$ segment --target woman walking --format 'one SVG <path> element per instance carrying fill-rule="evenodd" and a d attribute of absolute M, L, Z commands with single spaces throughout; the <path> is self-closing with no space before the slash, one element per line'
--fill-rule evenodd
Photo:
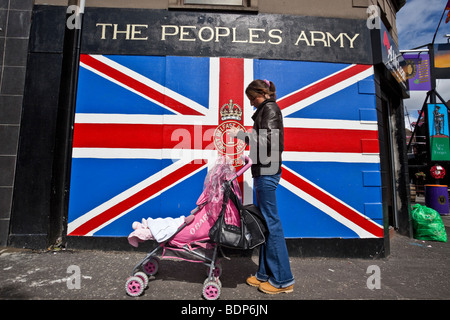
<path fill-rule="evenodd" d="M 252 106 L 257 108 L 252 117 L 254 123 L 252 133 L 246 133 L 235 128 L 229 131 L 230 135 L 246 142 L 250 147 L 250 157 L 253 162 L 251 169 L 253 178 L 257 204 L 264 216 L 268 225 L 269 233 L 265 244 L 260 247 L 259 266 L 256 275 L 248 278 L 246 282 L 251 286 L 258 287 L 260 291 L 270 294 L 286 293 L 293 292 L 294 278 L 292 274 L 282 226 L 278 213 L 276 198 L 276 189 L 280 180 L 281 174 L 282 153 L 284 148 L 284 131 L 282 113 L 276 102 L 276 88 L 272 81 L 264 80 L 254 80 L 248 86 L 245 92 Z"/>

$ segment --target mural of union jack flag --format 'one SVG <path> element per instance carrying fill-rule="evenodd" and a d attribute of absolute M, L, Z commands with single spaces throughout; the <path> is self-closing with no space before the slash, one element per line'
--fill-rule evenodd
<path fill-rule="evenodd" d="M 202 191 L 204 178 L 220 147 L 215 141 L 219 127 L 230 120 L 221 116 L 221 107 L 227 105 L 241 112 L 235 122 L 249 130 L 252 126 L 252 115 L 254 111 L 244 93 L 246 86 L 254 79 L 270 79 L 277 87 L 278 103 L 284 115 L 285 143 L 282 178 L 278 190 L 278 205 L 286 238 L 379 238 L 384 236 L 381 191 L 380 161 L 373 67 L 369 65 L 208 57 L 93 55 L 83 54 L 80 58 L 80 69 L 74 131 L 71 181 L 67 235 L 72 236 L 127 236 L 131 231 L 131 223 L 148 217 L 176 217 L 189 214 Z M 250 170 L 244 174 L 242 184 L 244 203 L 253 202 L 253 184 Z"/>

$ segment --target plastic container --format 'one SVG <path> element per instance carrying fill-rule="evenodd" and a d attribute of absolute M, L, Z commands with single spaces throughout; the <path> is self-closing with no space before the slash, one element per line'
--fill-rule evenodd
<path fill-rule="evenodd" d="M 425 185 L 425 202 L 426 206 L 435 210 L 441 215 L 449 215 L 450 213 L 449 201 L 448 192 L 448 185 Z"/>

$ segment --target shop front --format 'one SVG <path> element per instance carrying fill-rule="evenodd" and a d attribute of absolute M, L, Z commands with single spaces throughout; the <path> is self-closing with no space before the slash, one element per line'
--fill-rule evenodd
<path fill-rule="evenodd" d="M 393 90 L 396 95 L 402 96 L 397 81 L 384 75 L 386 67 L 373 53 L 380 49 L 373 41 L 379 35 L 368 28 L 365 20 L 346 19 L 270 14 L 224 13 L 201 11 L 103 8 L 89 7 L 82 20 L 71 19 L 74 30 L 66 27 L 66 43 L 63 54 L 70 48 L 67 35 L 81 27 L 79 52 L 73 47 L 78 64 L 68 68 L 62 60 L 62 79 L 70 75 L 77 85 L 61 85 L 60 94 L 75 97 L 73 106 L 65 110 L 65 122 L 55 127 L 56 136 L 66 136 L 55 153 L 53 175 L 65 172 L 65 178 L 52 184 L 60 198 L 51 202 L 53 231 L 68 248 L 126 248 L 132 223 L 143 218 L 176 217 L 189 214 L 202 191 L 206 173 L 217 157 L 225 155 L 232 158 L 236 168 L 242 167 L 241 156 L 248 152 L 248 147 L 228 141 L 224 132 L 232 126 L 248 131 L 252 126 L 253 109 L 243 91 L 253 79 L 268 79 L 276 84 L 278 103 L 284 115 L 285 139 L 282 179 L 278 188 L 278 207 L 290 253 L 309 257 L 315 255 L 381 257 L 389 254 L 389 219 L 403 214 L 403 185 L 392 183 L 405 168 L 393 168 L 399 150 L 402 155 L 402 138 L 385 125 L 393 118 L 387 115 L 395 109 L 383 100 L 386 90 Z M 49 17 L 62 15 L 63 9 L 35 5 L 33 35 L 39 35 Z M 51 48 L 50 41 L 56 40 L 36 37 L 30 49 L 31 62 Z M 254 203 L 253 180 L 249 171 L 240 182 L 244 203 Z M 52 63 L 54 59 L 41 59 L 40 69 Z"/>

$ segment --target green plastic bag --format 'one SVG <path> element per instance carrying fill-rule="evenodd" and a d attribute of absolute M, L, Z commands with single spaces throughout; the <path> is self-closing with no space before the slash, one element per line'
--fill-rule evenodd
<path fill-rule="evenodd" d="M 447 242 L 447 236 L 444 224 L 441 217 L 437 211 L 431 208 L 417 204 L 413 208 L 412 213 L 414 236 L 415 239 L 436 241 Z"/>

